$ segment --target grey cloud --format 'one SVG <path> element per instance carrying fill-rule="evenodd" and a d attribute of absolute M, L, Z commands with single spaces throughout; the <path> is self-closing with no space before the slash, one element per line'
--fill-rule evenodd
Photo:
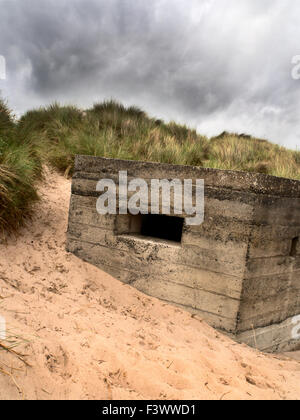
<path fill-rule="evenodd" d="M 137 104 L 154 115 L 187 123 L 210 135 L 226 130 L 234 130 L 267 137 L 273 141 L 293 147 L 300 146 L 300 124 L 298 116 L 300 105 L 300 82 L 291 78 L 291 57 L 300 53 L 300 3 L 280 0 L 188 0 L 56 0 L 0 0 L 1 13 L 0 18 L 0 53 L 7 58 L 8 80 L 0 83 L 0 88 L 19 112 L 57 99 L 66 102 L 75 102 L 80 106 L 88 106 L 95 101 L 115 97 L 128 104 Z"/>

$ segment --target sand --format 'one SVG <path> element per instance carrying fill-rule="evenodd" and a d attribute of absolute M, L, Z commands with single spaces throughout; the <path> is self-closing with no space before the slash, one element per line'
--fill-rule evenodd
<path fill-rule="evenodd" d="M 7 244 L 0 244 L 0 315 L 5 317 L 9 334 L 18 344 L 17 350 L 25 354 L 30 367 L 26 366 L 15 356 L 0 350 L 0 367 L 12 375 L 0 374 L 0 399 L 7 399 L 233 399 L 300 399 L 300 361 L 287 359 L 291 356 L 265 355 L 243 345 L 237 344 L 186 312 L 149 297 L 122 283 L 65 251 L 65 241 L 70 193 L 70 181 L 48 170 L 46 180 L 40 188 L 41 201 L 37 205 L 34 217 L 16 238 L 10 238 Z"/>

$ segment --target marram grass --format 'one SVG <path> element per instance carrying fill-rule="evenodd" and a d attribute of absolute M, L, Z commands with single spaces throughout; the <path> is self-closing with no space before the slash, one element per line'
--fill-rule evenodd
<path fill-rule="evenodd" d="M 94 107 L 84 112 L 72 106 L 66 107 L 55 104 L 47 108 L 29 112 L 23 116 L 18 125 L 19 129 L 36 135 L 45 147 L 43 157 L 61 172 L 72 172 L 75 154 L 86 154 L 114 158 L 139 160 L 237 170 L 263 173 L 288 178 L 300 179 L 300 152 L 289 150 L 266 141 L 248 136 L 223 132 L 220 136 L 209 139 L 186 127 L 172 122 L 167 124 L 162 121 L 148 117 L 146 113 L 135 107 L 125 108 L 122 104 L 112 101 L 94 105 Z"/>
<path fill-rule="evenodd" d="M 0 239 L 6 236 L 6 234 L 19 228 L 30 214 L 34 203 L 38 198 L 35 182 L 41 175 L 41 158 L 38 151 L 38 147 L 31 142 L 30 138 L 21 137 L 11 114 L 4 103 L 0 100 Z"/>

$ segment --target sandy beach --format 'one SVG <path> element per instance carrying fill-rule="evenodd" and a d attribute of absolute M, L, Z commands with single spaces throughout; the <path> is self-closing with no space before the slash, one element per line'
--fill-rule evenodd
<path fill-rule="evenodd" d="M 17 237 L 10 238 L 6 244 L 0 244 L 0 315 L 6 319 L 8 340 L 18 344 L 15 350 L 25 355 L 26 365 L 13 354 L 0 350 L 0 367 L 5 373 L 0 373 L 0 399 L 214 399 L 300 399 L 300 354 L 282 355 L 265 355 L 253 349 L 235 343 L 210 327 L 204 322 L 179 309 L 149 297 L 122 283 L 65 251 L 65 242 L 70 194 L 70 181 L 49 170 L 46 174 L 46 181 L 40 185 L 40 200 L 32 219 Z"/>

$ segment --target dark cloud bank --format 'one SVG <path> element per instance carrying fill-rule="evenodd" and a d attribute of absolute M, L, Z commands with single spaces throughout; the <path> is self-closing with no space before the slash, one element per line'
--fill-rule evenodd
<path fill-rule="evenodd" d="M 11 104 L 20 113 L 30 108 L 57 100 L 82 106 L 88 106 L 97 101 L 113 97 L 126 103 L 139 105 L 153 115 L 182 122 L 197 127 L 200 132 L 211 135 L 224 130 L 246 132 L 267 138 L 290 147 L 300 147 L 300 81 L 291 78 L 292 57 L 300 54 L 300 2 L 280 0 L 48 0 L 0 0 L 0 53 L 7 59 L 7 80 L 0 82 L 0 88 Z"/>

